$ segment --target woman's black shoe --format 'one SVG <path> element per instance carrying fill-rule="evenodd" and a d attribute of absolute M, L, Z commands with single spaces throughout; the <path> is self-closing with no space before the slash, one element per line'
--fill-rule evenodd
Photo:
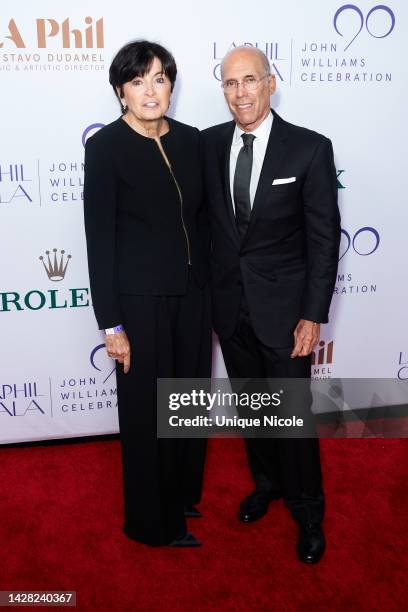
<path fill-rule="evenodd" d="M 200 541 L 195 538 L 195 536 L 189 533 L 186 533 L 185 535 L 172 541 L 169 545 L 171 547 L 179 547 L 183 548 L 186 547 L 198 547 L 202 545 Z"/>
<path fill-rule="evenodd" d="M 202 514 L 201 513 L 196 507 L 192 505 L 189 505 L 184 507 L 184 513 L 185 517 L 194 518 L 202 518 Z"/>

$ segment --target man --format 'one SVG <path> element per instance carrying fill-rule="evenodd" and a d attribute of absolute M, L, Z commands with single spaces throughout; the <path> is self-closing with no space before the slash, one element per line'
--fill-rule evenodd
<path fill-rule="evenodd" d="M 202 132 L 204 168 L 213 239 L 212 262 L 212 281 L 214 328 L 218 335 L 229 377 L 310 378 L 311 352 L 319 340 L 320 324 L 328 321 L 328 314 L 336 276 L 340 235 L 340 220 L 337 202 L 336 176 L 331 141 L 315 132 L 289 124 L 270 108 L 270 97 L 277 87 L 266 56 L 256 48 L 238 47 L 227 54 L 222 63 L 221 72 L 224 95 L 234 121 L 212 127 Z M 241 502 L 239 519 L 246 523 L 258 520 L 267 512 L 270 502 L 281 497 L 299 526 L 298 557 L 304 563 L 317 563 L 325 550 L 325 540 L 321 525 L 324 511 L 318 438 L 246 439 L 246 446 L 249 466 L 256 490 Z"/>

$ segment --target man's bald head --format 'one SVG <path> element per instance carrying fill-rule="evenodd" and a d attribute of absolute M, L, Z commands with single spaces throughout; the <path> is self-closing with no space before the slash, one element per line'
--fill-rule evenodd
<path fill-rule="evenodd" d="M 255 130 L 270 113 L 270 96 L 274 93 L 276 85 L 275 76 L 271 74 L 269 62 L 265 54 L 255 47 L 242 46 L 235 48 L 226 54 L 222 62 L 221 70 L 225 99 L 236 122 L 244 131 L 250 132 Z"/>
<path fill-rule="evenodd" d="M 269 61 L 265 53 L 256 47 L 243 45 L 234 48 L 227 53 L 224 57 L 221 64 L 221 76 L 223 75 L 225 66 L 228 61 L 237 57 L 246 55 L 251 56 L 256 60 L 260 62 L 264 74 L 269 74 L 271 73 Z"/>

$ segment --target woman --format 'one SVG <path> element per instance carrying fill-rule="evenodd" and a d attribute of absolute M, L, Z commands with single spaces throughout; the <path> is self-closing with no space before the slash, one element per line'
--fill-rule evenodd
<path fill-rule="evenodd" d="M 211 341 L 208 278 L 209 230 L 203 203 L 197 129 L 166 117 L 177 71 L 173 56 L 160 45 L 143 40 L 124 45 L 111 64 L 109 80 L 122 106 L 122 117 L 103 128 L 86 142 L 84 205 L 90 281 L 94 310 L 100 329 L 104 329 L 108 355 L 116 360 L 119 421 L 121 436 L 125 515 L 124 531 L 131 538 L 150 545 L 197 546 L 201 543 L 186 529 L 186 516 L 201 516 L 194 507 L 200 500 L 205 448 L 205 440 L 158 439 L 156 432 L 156 378 L 161 377 L 211 377 Z"/>

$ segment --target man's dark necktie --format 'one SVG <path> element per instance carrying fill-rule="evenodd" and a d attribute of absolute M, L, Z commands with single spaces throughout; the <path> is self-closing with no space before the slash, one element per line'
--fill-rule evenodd
<path fill-rule="evenodd" d="M 239 152 L 234 176 L 233 189 L 236 222 L 239 234 L 242 240 L 246 233 L 249 222 L 251 212 L 250 197 L 250 183 L 253 160 L 253 142 L 255 135 L 244 133 L 241 135 L 244 145 Z"/>

